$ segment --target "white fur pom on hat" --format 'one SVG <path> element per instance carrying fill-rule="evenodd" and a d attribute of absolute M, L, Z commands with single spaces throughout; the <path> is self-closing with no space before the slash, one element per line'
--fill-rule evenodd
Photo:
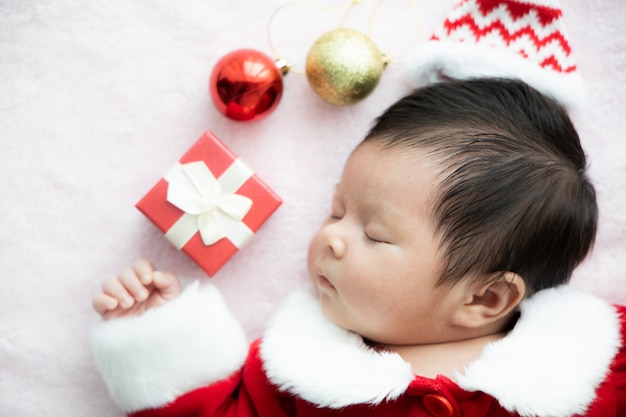
<path fill-rule="evenodd" d="M 462 0 L 453 10 L 438 30 L 425 42 L 419 45 L 406 61 L 409 81 L 416 87 L 447 79 L 463 79 L 479 77 L 501 77 L 521 79 L 538 90 L 553 97 L 568 109 L 580 108 L 584 99 L 584 87 L 565 34 L 561 10 L 557 0 Z"/>

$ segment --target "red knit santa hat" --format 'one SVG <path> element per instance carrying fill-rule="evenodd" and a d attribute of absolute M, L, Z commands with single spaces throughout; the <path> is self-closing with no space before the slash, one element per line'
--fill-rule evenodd
<path fill-rule="evenodd" d="M 584 96 L 584 89 L 565 34 L 561 10 L 557 0 L 462 0 L 428 41 L 420 45 L 407 59 L 409 78 L 413 85 L 420 86 L 446 79 L 462 79 L 478 77 L 504 77 L 521 79 L 540 91 L 553 97 L 567 108 L 581 107 Z"/>

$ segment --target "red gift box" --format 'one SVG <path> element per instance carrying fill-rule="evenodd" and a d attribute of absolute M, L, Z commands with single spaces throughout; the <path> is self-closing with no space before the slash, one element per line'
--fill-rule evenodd
<path fill-rule="evenodd" d="M 195 261 L 209 276 L 213 276 L 235 253 L 245 245 L 259 228 L 281 204 L 282 200 L 228 148 L 208 130 L 135 206 L 154 223 L 177 248 L 183 251 Z"/>

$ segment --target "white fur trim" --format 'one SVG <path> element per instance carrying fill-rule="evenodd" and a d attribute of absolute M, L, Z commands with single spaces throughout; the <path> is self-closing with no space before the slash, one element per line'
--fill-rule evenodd
<path fill-rule="evenodd" d="M 201 287 L 197 281 L 175 299 L 138 317 L 115 319 L 98 323 L 92 330 L 92 343 L 95 360 L 106 382 L 112 397 L 123 410 L 129 412 L 165 405 L 186 392 L 224 378 L 241 367 L 245 359 L 248 347 L 243 330 L 228 311 L 217 288 L 209 285 Z"/>
<path fill-rule="evenodd" d="M 542 68 L 536 63 L 530 62 L 512 51 L 502 48 L 491 48 L 467 42 L 459 42 L 437 41 L 432 40 L 421 44 L 407 57 L 406 64 L 407 78 L 414 87 L 420 87 L 447 79 L 464 79 L 482 77 L 495 77 L 520 79 L 541 92 L 554 98 L 570 110 L 580 109 L 585 99 L 585 92 L 582 79 L 577 71 L 570 73 L 560 73 Z"/>
<path fill-rule="evenodd" d="M 578 292 L 568 287 L 561 287 L 540 292 L 522 304 L 520 321 L 507 337 L 487 347 L 478 360 L 468 366 L 464 374 L 457 377 L 458 385 L 469 391 L 479 390 L 494 396 L 508 411 L 515 411 L 522 416 L 571 416 L 585 411 L 595 397 L 595 389 L 603 380 L 620 345 L 620 324 L 616 310 L 605 302 Z"/>
<path fill-rule="evenodd" d="M 399 355 L 391 353 L 378 353 L 368 347 L 359 336 L 336 326 L 324 317 L 316 297 L 304 291 L 299 291 L 290 297 L 275 316 L 263 339 L 261 347 L 261 354 L 268 377 L 284 391 L 288 391 L 310 402 L 324 407 L 339 408 L 356 403 L 366 403 L 377 404 L 386 399 L 395 399 L 403 393 L 414 378 L 409 364 L 403 361 Z"/>
<path fill-rule="evenodd" d="M 494 397 L 507 409 L 523 416 L 564 417 L 583 412 L 593 400 L 595 390 L 604 378 L 620 344 L 620 325 L 617 311 L 607 303 L 564 286 L 540 292 L 521 304 L 522 315 L 513 331 L 503 339 L 487 347 L 476 361 L 469 365 L 465 373 L 457 376 L 458 386 L 469 391 L 482 391 Z M 386 399 L 392 400 L 402 394 L 414 378 L 410 366 L 395 353 L 379 353 L 366 346 L 360 337 L 335 326 L 324 317 L 315 296 L 302 290 L 289 298 L 279 310 L 264 337 L 261 348 L 261 355 L 268 378 L 282 389 L 322 407 L 340 408 L 351 404 L 378 403 Z"/>

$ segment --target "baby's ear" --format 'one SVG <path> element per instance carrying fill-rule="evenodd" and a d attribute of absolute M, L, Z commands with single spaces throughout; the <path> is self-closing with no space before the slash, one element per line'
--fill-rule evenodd
<path fill-rule="evenodd" d="M 495 323 L 502 319 L 506 318 L 514 310 L 524 297 L 525 293 L 525 282 L 518 274 L 512 272 L 498 273 L 497 278 L 482 280 L 469 286 L 464 303 L 458 310 L 455 324 L 470 328 L 476 328 Z"/>

